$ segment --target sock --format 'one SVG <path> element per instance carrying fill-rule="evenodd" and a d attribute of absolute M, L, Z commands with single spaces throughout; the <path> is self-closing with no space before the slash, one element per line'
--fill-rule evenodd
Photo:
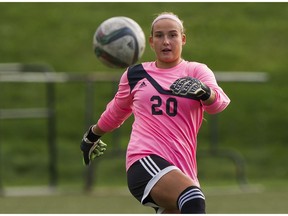
<path fill-rule="evenodd" d="M 178 208 L 181 212 L 182 213 L 187 214 L 192 213 L 201 214 L 205 214 L 205 197 L 200 188 L 199 188 L 195 186 L 191 186 L 187 188 L 179 195 L 177 203 L 178 207 Z"/>

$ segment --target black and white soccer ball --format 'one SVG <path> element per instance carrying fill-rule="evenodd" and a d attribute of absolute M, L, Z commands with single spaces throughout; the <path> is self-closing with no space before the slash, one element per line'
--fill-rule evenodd
<path fill-rule="evenodd" d="M 140 59 L 144 52 L 145 48 L 145 36 L 143 31 L 137 22 L 132 19 L 127 17 L 120 16 L 118 17 L 113 17 L 106 20 L 100 24 L 95 33 L 93 39 L 93 47 L 95 55 L 99 58 L 99 60 L 107 66 L 114 68 L 124 68 L 134 64 Z"/>

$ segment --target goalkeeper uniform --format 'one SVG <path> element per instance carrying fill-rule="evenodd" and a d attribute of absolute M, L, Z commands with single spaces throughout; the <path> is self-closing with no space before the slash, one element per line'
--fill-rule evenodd
<path fill-rule="evenodd" d="M 156 155 L 164 159 L 179 169 L 193 180 L 196 186 L 200 186 L 198 181 L 197 174 L 196 152 L 197 146 L 197 135 L 202 123 L 204 110 L 210 114 L 215 114 L 224 110 L 230 102 L 229 98 L 218 85 L 212 71 L 204 64 L 196 62 L 183 61 L 175 67 L 167 69 L 157 68 L 155 62 L 147 62 L 137 65 L 129 67 L 121 77 L 118 90 L 114 98 L 107 106 L 97 123 L 100 128 L 105 132 L 109 132 L 118 127 L 133 113 L 134 115 L 134 121 L 126 156 L 126 168 L 127 170 L 137 161 L 149 155 Z M 199 100 L 190 97 L 186 95 L 173 95 L 169 88 L 173 82 L 179 78 L 187 76 L 196 78 L 214 90 L 216 94 L 216 98 L 212 105 L 206 106 Z"/>

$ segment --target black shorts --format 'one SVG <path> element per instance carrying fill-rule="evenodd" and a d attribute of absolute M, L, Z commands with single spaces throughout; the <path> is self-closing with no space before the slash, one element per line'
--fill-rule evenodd
<path fill-rule="evenodd" d="M 127 176 L 128 186 L 130 191 L 135 198 L 144 205 L 159 208 L 159 206 L 155 203 L 150 195 L 150 192 L 153 187 L 158 181 L 161 177 L 171 171 L 178 168 L 170 163 L 164 159 L 156 155 L 151 155 L 143 158 L 137 161 L 129 168 L 127 172 Z"/>

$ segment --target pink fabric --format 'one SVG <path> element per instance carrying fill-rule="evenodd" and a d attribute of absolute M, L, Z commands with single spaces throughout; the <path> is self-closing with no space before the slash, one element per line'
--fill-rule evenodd
<path fill-rule="evenodd" d="M 204 111 L 211 114 L 219 113 L 225 109 L 231 101 L 217 83 L 214 74 L 206 65 L 195 62 L 183 61 L 175 67 L 168 69 L 160 69 L 156 67 L 155 62 L 146 62 L 142 64 L 147 73 L 160 84 L 163 89 L 169 90 L 170 85 L 177 79 L 188 75 L 200 80 L 216 92 L 216 100 L 212 105 L 206 106 L 195 100 L 171 95 L 160 94 L 146 78 L 140 80 L 131 93 L 126 70 L 121 78 L 118 91 L 112 101 L 108 104 L 106 109 L 98 121 L 98 126 L 103 130 L 108 132 L 118 127 L 133 113 L 134 115 L 134 120 L 126 157 L 126 169 L 128 170 L 133 163 L 143 157 L 151 154 L 155 154 L 164 158 L 176 166 L 195 181 L 195 184 L 199 184 L 197 177 L 197 164 L 196 160 L 197 138 L 197 134 L 202 123 Z M 152 110 L 157 113 L 161 115 L 152 115 Z M 177 115 L 173 116 L 176 109 Z"/>

